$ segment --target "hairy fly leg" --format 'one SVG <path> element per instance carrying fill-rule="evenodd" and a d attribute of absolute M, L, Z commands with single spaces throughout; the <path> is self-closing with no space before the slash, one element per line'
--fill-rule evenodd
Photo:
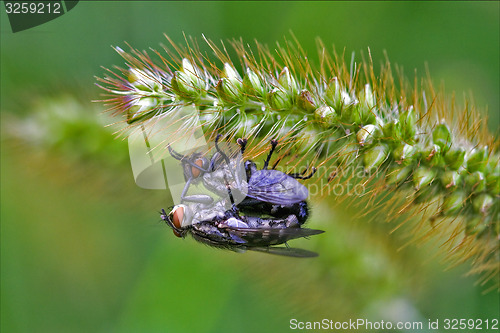
<path fill-rule="evenodd" d="M 310 179 L 316 172 L 318 170 L 314 167 L 312 167 L 312 170 L 310 174 L 306 176 L 303 175 L 306 173 L 307 169 L 300 173 L 288 173 L 288 175 L 295 179 L 299 179 L 304 180 Z"/>

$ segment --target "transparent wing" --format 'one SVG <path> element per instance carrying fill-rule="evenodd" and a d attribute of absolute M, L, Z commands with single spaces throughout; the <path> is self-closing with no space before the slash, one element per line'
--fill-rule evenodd
<path fill-rule="evenodd" d="M 232 227 L 227 228 L 228 234 L 234 235 L 245 241 L 248 248 L 253 247 L 266 247 L 266 246 L 282 244 L 290 240 L 303 237 L 306 237 L 323 233 L 325 231 L 305 228 L 237 228 Z"/>
<path fill-rule="evenodd" d="M 248 196 L 262 201 L 274 204 L 287 205 L 306 200 L 308 196 L 308 192 L 307 188 L 292 177 L 278 170 L 259 170 L 252 175 L 248 183 Z"/>
<path fill-rule="evenodd" d="M 302 249 L 297 248 L 277 247 L 256 247 L 250 248 L 249 246 L 248 250 L 272 254 L 277 255 L 292 257 L 304 258 L 317 257 L 318 253 Z"/>

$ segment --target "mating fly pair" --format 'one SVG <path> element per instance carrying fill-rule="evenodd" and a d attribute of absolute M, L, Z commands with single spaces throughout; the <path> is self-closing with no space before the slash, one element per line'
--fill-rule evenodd
<path fill-rule="evenodd" d="M 186 183 L 181 195 L 181 204 L 174 207 L 168 215 L 162 208 L 161 217 L 172 229 L 176 236 L 185 237 L 189 232 L 196 240 L 211 246 L 228 249 L 239 252 L 250 250 L 295 257 L 315 257 L 318 253 L 296 248 L 289 248 L 286 242 L 293 239 L 315 235 L 324 231 L 302 228 L 308 217 L 308 208 L 307 203 L 308 189 L 296 179 L 308 179 L 314 174 L 315 168 L 309 175 L 297 174 L 287 174 L 280 171 L 268 168 L 271 157 L 277 145 L 277 140 L 271 140 L 271 149 L 265 161 L 263 168 L 259 170 L 254 162 L 250 160 L 243 161 L 242 156 L 245 150 L 247 141 L 243 139 L 237 140 L 241 154 L 227 154 L 219 148 L 219 135 L 214 142 L 216 151 L 210 159 L 197 152 L 188 156 L 179 154 L 169 147 L 170 155 L 181 162 Z M 186 195 L 192 184 L 200 184 L 217 198 L 204 194 Z M 285 243 L 286 247 L 274 246 Z"/>

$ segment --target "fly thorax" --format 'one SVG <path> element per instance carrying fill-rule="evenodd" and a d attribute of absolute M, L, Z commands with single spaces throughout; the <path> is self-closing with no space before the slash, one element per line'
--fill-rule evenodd
<path fill-rule="evenodd" d="M 204 221 L 214 221 L 223 219 L 226 208 L 222 201 L 219 201 L 214 204 L 209 206 L 199 204 L 195 205 L 196 209 L 193 213 L 192 223 L 198 223 Z"/>
<path fill-rule="evenodd" d="M 243 221 L 233 217 L 231 217 L 219 225 L 219 227 L 223 227 L 240 228 L 248 228 L 249 226 L 244 222 Z"/>
<path fill-rule="evenodd" d="M 297 228 L 300 227 L 300 224 L 296 215 L 289 215 L 286 219 L 285 227 L 293 227 Z"/>
<path fill-rule="evenodd" d="M 211 191 L 218 194 L 219 195 L 223 195 L 227 193 L 227 189 L 224 176 L 226 174 L 221 170 L 217 170 L 212 172 L 204 174 L 203 177 L 203 182 L 206 188 Z"/>
<path fill-rule="evenodd" d="M 183 228 L 192 224 L 193 222 L 193 218 L 194 216 L 192 207 L 184 205 L 184 215 L 181 223 L 181 227 Z"/>

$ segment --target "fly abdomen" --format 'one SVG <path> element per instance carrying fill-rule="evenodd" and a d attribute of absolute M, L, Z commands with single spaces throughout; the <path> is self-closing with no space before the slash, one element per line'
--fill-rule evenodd
<path fill-rule="evenodd" d="M 305 223 L 309 216 L 309 210 L 308 205 L 306 201 L 302 201 L 294 204 L 289 205 L 285 205 L 271 204 L 273 203 L 259 201 L 255 199 L 250 198 L 246 198 L 237 206 L 241 211 L 247 214 L 266 214 L 272 217 L 277 218 L 285 218 L 293 214 L 297 219 L 299 226 Z"/>
<path fill-rule="evenodd" d="M 220 228 L 217 223 L 207 221 L 193 224 L 190 230 L 192 235 L 194 239 L 198 241 L 214 247 L 220 248 L 231 249 L 240 245 L 247 242 L 243 240 L 236 235 L 232 235 L 224 228 Z"/>

